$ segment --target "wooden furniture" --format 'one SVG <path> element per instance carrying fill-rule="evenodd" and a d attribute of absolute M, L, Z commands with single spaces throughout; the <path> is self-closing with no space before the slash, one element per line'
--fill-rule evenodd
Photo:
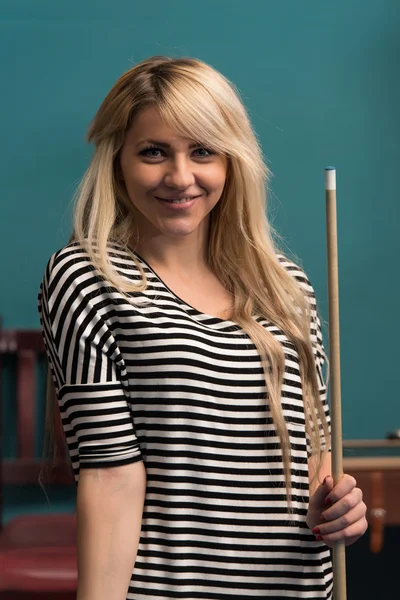
<path fill-rule="evenodd" d="M 17 517 L 4 524 L 0 513 L 0 599 L 38 597 L 42 600 L 52 598 L 67 599 L 76 597 L 77 579 L 75 540 L 75 516 L 70 514 L 31 514 Z M 13 363 L 12 376 L 15 376 L 16 401 L 16 415 L 15 432 L 17 445 L 15 458 L 1 458 L 1 485 L 11 485 L 20 486 L 22 494 L 24 485 L 39 485 L 38 481 L 43 465 L 42 459 L 37 457 L 35 451 L 35 430 L 37 403 L 37 379 L 36 375 L 38 364 L 46 362 L 43 340 L 40 331 L 16 330 L 0 330 L 0 377 L 5 375 L 5 363 Z M 75 485 L 65 449 L 59 412 L 55 400 L 55 414 L 56 444 L 60 453 L 51 470 L 44 469 L 43 484 Z"/>
<path fill-rule="evenodd" d="M 345 448 L 374 450 L 378 448 L 387 450 L 398 449 L 399 456 L 351 457 L 344 458 L 344 471 L 356 478 L 358 486 L 362 489 L 368 510 L 367 516 L 370 530 L 370 548 L 372 552 L 377 553 L 382 549 L 384 541 L 384 526 L 400 525 L 400 444 L 400 440 L 349 440 L 342 443 Z"/>

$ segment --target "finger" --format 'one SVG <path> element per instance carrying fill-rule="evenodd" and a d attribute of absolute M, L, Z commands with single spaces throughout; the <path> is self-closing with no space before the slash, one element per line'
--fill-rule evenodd
<path fill-rule="evenodd" d="M 358 504 L 354 508 L 340 517 L 334 520 L 329 522 L 325 522 L 313 529 L 313 533 L 319 535 L 324 536 L 332 533 L 341 532 L 347 529 L 356 523 L 365 518 L 366 512 L 366 505 L 362 502 Z"/>
<path fill-rule="evenodd" d="M 329 501 L 333 504 L 348 494 L 356 487 L 357 483 L 354 477 L 344 474 L 343 476 L 333 488 L 325 500 L 326 505 Z"/>
<path fill-rule="evenodd" d="M 327 476 L 314 492 L 310 499 L 310 505 L 315 508 L 321 509 L 324 505 L 325 499 L 330 492 L 333 488 L 333 479 L 331 476 Z"/>
<path fill-rule="evenodd" d="M 332 547 L 336 543 L 340 541 L 344 541 L 346 546 L 349 545 L 361 537 L 366 531 L 368 527 L 368 523 L 365 517 L 348 527 L 343 530 L 327 534 L 324 536 L 322 536 L 322 540 L 329 546 Z"/>
<path fill-rule="evenodd" d="M 355 506 L 363 501 L 363 491 L 359 488 L 354 488 L 351 492 L 331 506 L 323 511 L 322 515 L 323 521 L 332 521 L 340 517 L 348 512 L 354 508 Z"/>

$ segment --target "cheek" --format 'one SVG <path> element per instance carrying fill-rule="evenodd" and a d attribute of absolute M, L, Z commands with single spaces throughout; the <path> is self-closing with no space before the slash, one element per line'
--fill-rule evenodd
<path fill-rule="evenodd" d="M 162 179 L 162 175 L 155 165 L 148 165 L 141 163 L 136 164 L 131 164 L 129 169 L 125 169 L 125 180 L 128 191 L 130 190 L 143 191 L 150 190 L 158 186 L 161 177 Z"/>
<path fill-rule="evenodd" d="M 224 165 L 218 164 L 213 164 L 215 165 L 210 165 L 210 167 L 207 171 L 202 173 L 199 177 L 199 179 L 203 178 L 202 179 L 205 185 L 206 185 L 210 188 L 218 190 L 224 187 L 226 179 L 226 169 Z"/>
<path fill-rule="evenodd" d="M 226 180 L 228 168 L 227 170 L 227 164 L 225 160 L 222 160 L 216 164 L 215 167 L 216 178 L 217 178 L 220 184 L 220 185 L 224 186 Z"/>

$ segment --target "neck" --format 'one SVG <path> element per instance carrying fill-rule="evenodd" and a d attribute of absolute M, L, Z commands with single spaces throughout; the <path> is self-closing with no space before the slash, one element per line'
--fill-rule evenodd
<path fill-rule="evenodd" d="M 172 238 L 172 237 L 167 238 L 161 235 L 146 238 L 141 240 L 136 244 L 132 244 L 132 248 L 153 268 L 160 271 L 173 273 L 178 276 L 191 276 L 209 271 L 207 256 L 207 243 L 204 235 L 201 232 L 197 231 L 185 236 Z"/>

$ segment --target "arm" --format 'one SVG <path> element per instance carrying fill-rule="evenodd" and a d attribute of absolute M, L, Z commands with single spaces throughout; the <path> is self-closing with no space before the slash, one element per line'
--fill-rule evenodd
<path fill-rule="evenodd" d="M 107 287 L 93 270 L 82 252 L 69 247 L 50 260 L 39 294 L 39 310 L 43 334 L 73 468 L 78 483 L 77 500 L 78 600 L 125 600 L 135 561 L 140 533 L 146 482 L 145 471 L 131 410 L 130 382 L 123 355 L 120 350 L 109 315 L 116 316 L 113 304 L 111 311 Z"/>
<path fill-rule="evenodd" d="M 125 600 L 134 566 L 139 540 L 146 482 L 144 465 L 142 461 L 123 466 L 97 469 L 82 469 L 79 478 L 77 504 L 78 593 L 77 600 Z"/>
<path fill-rule="evenodd" d="M 353 543 L 364 534 L 367 528 L 366 513 L 367 508 L 363 500 L 362 491 L 357 487 L 357 482 L 352 476 L 345 474 L 335 486 L 331 475 L 332 471 L 331 452 L 327 452 L 318 473 L 316 473 L 317 465 L 316 457 L 310 455 L 308 461 L 310 488 L 310 499 L 306 522 L 315 535 L 318 541 L 324 541 L 326 545 L 331 547 L 338 541 L 345 540 L 346 546 Z M 316 307 L 314 291 L 309 283 L 313 307 L 312 312 L 312 322 L 310 334 L 313 346 L 317 369 L 320 377 L 320 397 L 323 404 L 329 425 L 330 421 L 326 387 L 322 375 L 322 367 L 324 360 L 324 353 L 320 320 Z M 318 475 L 313 481 L 314 474 Z"/>
<path fill-rule="evenodd" d="M 308 461 L 309 477 L 309 481 L 314 483 L 310 484 L 310 497 L 314 494 L 320 483 L 324 481 L 325 477 L 329 476 L 332 472 L 332 468 L 331 453 L 329 452 L 325 457 L 324 461 L 320 470 L 315 479 L 314 478 L 317 466 L 315 456 L 310 457 Z"/>
<path fill-rule="evenodd" d="M 325 353 L 321 325 L 314 288 L 303 269 L 282 255 L 278 255 L 279 260 L 297 282 L 301 290 L 302 290 L 309 305 L 310 313 L 310 320 L 309 339 L 311 343 L 317 374 L 320 401 L 321 401 L 328 428 L 330 431 L 330 414 L 327 396 L 327 390 L 323 372 L 323 367 L 325 363 Z M 325 477 L 331 473 L 331 459 L 330 448 L 326 447 L 327 441 L 321 427 L 321 449 L 328 450 L 323 464 L 317 473 L 317 461 L 315 456 L 313 456 L 313 449 L 308 435 L 306 436 L 308 461 L 310 496 L 314 493 L 319 484 Z M 308 419 L 306 413 L 304 418 Z"/>

